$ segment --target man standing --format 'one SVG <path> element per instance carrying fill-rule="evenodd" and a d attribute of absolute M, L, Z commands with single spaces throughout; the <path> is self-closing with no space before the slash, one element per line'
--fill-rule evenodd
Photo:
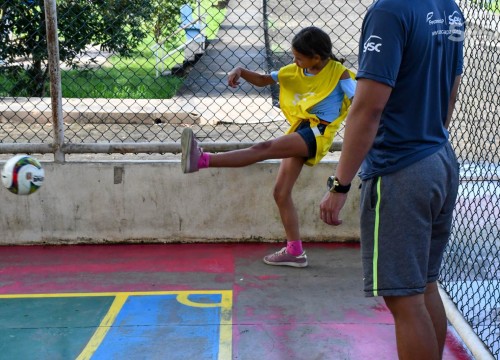
<path fill-rule="evenodd" d="M 462 73 L 463 53 L 464 19 L 461 11 L 453 0 L 421 0 L 417 1 L 379 0 L 369 8 L 364 20 L 360 39 L 358 81 L 353 103 L 347 118 L 343 148 L 335 176 L 328 178 L 328 190 L 320 204 L 321 220 L 332 225 L 340 225 L 339 213 L 345 203 L 350 184 L 359 169 L 362 182 L 361 199 L 361 242 L 365 296 L 382 296 L 395 320 L 398 354 L 400 359 L 438 359 L 442 357 L 446 335 L 447 321 L 442 302 L 438 292 L 437 281 L 442 258 L 450 233 L 452 218 L 458 187 L 458 164 L 453 150 L 448 140 L 448 130 Z"/>

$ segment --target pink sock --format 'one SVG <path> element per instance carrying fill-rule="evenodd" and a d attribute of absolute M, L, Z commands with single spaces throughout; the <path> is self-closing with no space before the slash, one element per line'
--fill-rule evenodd
<path fill-rule="evenodd" d="M 199 159 L 198 160 L 198 168 L 200 169 L 204 168 L 208 168 L 209 166 L 209 162 L 210 154 L 208 153 L 202 153 Z"/>
<path fill-rule="evenodd" d="M 293 256 L 297 256 L 302 254 L 303 253 L 302 242 L 301 240 L 296 240 L 298 241 L 287 241 L 287 253 Z"/>

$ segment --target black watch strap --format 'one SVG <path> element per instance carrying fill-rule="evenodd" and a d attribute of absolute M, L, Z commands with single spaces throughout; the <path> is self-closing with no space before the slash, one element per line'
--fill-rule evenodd
<path fill-rule="evenodd" d="M 346 193 L 350 190 L 351 186 L 351 184 L 345 185 L 341 185 L 337 177 L 331 175 L 328 179 L 327 183 L 328 191 L 334 193 Z"/>

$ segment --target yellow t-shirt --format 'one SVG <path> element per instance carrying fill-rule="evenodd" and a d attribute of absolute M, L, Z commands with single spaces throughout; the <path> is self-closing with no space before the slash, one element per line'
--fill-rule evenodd
<path fill-rule="evenodd" d="M 287 65 L 279 70 L 278 75 L 278 81 L 280 85 L 280 107 L 291 126 L 286 133 L 293 133 L 300 124 L 305 120 L 311 122 L 311 128 L 315 127 L 319 124 L 319 120 L 317 116 L 308 112 L 315 105 L 322 101 L 334 90 L 338 83 L 342 74 L 347 70 L 352 78 L 356 75 L 340 63 L 331 59 L 324 68 L 317 74 L 313 76 L 306 76 L 303 69 L 294 64 Z M 327 126 L 323 135 L 316 131 L 317 150 L 315 158 L 308 159 L 305 164 L 311 166 L 317 163 L 326 155 L 341 124 L 347 115 L 347 111 L 350 105 L 350 101 L 345 95 L 339 116 Z"/>

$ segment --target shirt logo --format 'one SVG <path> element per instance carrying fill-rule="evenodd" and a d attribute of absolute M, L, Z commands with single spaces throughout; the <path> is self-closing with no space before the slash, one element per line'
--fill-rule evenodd
<path fill-rule="evenodd" d="M 302 94 L 298 93 L 295 93 L 294 95 L 294 99 L 292 102 L 292 103 L 294 106 L 298 105 L 299 102 L 303 101 L 307 101 L 309 97 L 311 97 L 317 95 L 313 92 L 307 92 Z"/>
<path fill-rule="evenodd" d="M 378 36 L 374 35 L 370 35 L 364 44 L 364 49 L 363 51 L 364 53 L 368 51 L 371 52 L 375 51 L 376 52 L 380 52 L 380 48 L 382 45 L 382 38 Z"/>
<path fill-rule="evenodd" d="M 462 26 L 463 24 L 463 20 L 459 13 L 460 12 L 454 11 L 448 18 L 449 25 Z"/>
<path fill-rule="evenodd" d="M 429 12 L 426 17 L 426 20 L 429 25 L 442 24 L 446 21 L 443 19 L 434 19 L 434 12 Z"/>

